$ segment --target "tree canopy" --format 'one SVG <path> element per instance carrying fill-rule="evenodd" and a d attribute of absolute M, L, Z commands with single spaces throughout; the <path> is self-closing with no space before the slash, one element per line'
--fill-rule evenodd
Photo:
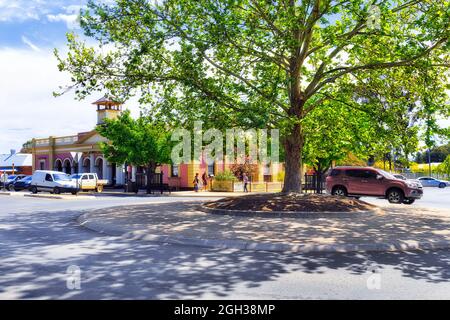
<path fill-rule="evenodd" d="M 156 167 L 164 163 L 170 163 L 170 153 L 171 149 L 170 134 L 165 125 L 156 121 L 152 121 L 147 117 L 132 118 L 129 111 L 127 109 L 115 119 L 105 119 L 105 123 L 97 126 L 97 130 L 99 134 L 107 138 L 108 142 L 102 143 L 101 148 L 107 159 L 112 163 L 125 164 L 130 164 L 138 166 L 145 166 L 147 173 L 147 187 L 150 187 L 150 181 L 155 171 Z"/>
<path fill-rule="evenodd" d="M 72 85 L 81 99 L 95 90 L 105 91 L 122 100 L 138 93 L 141 102 L 149 105 L 148 112 L 154 117 L 185 124 L 195 120 L 205 120 L 206 124 L 217 128 L 234 126 L 280 128 L 285 158 L 285 170 L 284 191 L 299 191 L 301 187 L 300 169 L 304 145 L 313 129 L 303 124 L 316 109 L 324 108 L 331 101 L 358 107 L 366 103 L 365 111 L 369 113 L 389 112 L 383 103 L 375 103 L 370 99 L 361 100 L 364 92 L 357 90 L 368 86 L 374 89 L 384 88 L 386 83 L 407 83 L 407 79 L 398 76 L 392 70 L 411 70 L 421 79 L 435 79 L 435 83 L 447 83 L 449 60 L 449 29 L 450 14 L 448 0 L 382 0 L 378 1 L 356 0 L 347 1 L 321 0 L 195 0 L 116 0 L 115 4 L 89 3 L 89 9 L 82 12 L 81 25 L 86 35 L 99 41 L 99 49 L 90 47 L 73 35 L 68 35 L 69 55 L 60 59 L 59 70 L 72 73 Z M 432 119 L 438 110 L 449 107 L 428 99 L 424 105 L 428 106 L 427 118 Z"/>

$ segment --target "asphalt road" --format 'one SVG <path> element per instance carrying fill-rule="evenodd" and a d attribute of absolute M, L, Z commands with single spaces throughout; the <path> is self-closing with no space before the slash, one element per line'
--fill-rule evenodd
<path fill-rule="evenodd" d="M 422 198 L 415 201 L 411 206 L 416 207 L 441 208 L 446 208 L 446 209 L 450 208 L 450 187 L 442 188 L 442 189 L 434 187 L 424 187 L 424 193 Z M 368 202 L 379 205 L 383 205 L 388 202 L 384 199 L 379 199 L 367 197 L 363 197 L 360 199 Z"/>
<path fill-rule="evenodd" d="M 419 252 L 332 254 L 294 254 L 211 249 L 185 246 L 152 244 L 148 242 L 130 241 L 95 233 L 78 226 L 75 220 L 82 210 L 135 203 L 189 200 L 181 198 L 114 198 L 79 200 L 57 200 L 0 196 L 0 299 L 122 299 L 129 298 L 152 299 L 196 299 L 200 298 L 241 299 L 450 299 L 450 250 Z"/>

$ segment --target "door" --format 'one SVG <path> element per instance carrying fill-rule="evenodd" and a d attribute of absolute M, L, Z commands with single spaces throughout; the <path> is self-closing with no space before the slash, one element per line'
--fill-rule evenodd
<path fill-rule="evenodd" d="M 429 178 L 429 181 L 428 181 L 430 185 L 430 186 L 434 187 L 438 187 L 440 183 L 440 181 L 433 178 Z"/>
<path fill-rule="evenodd" d="M 343 183 L 346 187 L 349 194 L 358 194 L 360 189 L 361 189 L 360 185 L 361 181 L 361 170 L 357 169 L 349 169 L 345 171 L 345 175 L 342 179 Z"/>
<path fill-rule="evenodd" d="M 97 184 L 97 179 L 96 181 L 95 175 L 91 174 L 89 174 L 88 185 L 90 190 L 91 189 L 95 189 Z"/>
<path fill-rule="evenodd" d="M 372 170 L 368 169 L 370 170 L 365 170 L 361 171 L 361 178 L 359 186 L 360 190 L 359 191 L 360 194 L 372 195 L 376 196 L 380 196 L 384 195 L 385 190 L 384 189 L 384 183 L 383 179 L 377 179 L 378 174 L 376 171 Z"/>
<path fill-rule="evenodd" d="M 429 178 L 425 177 L 427 178 L 424 178 L 420 179 L 421 184 L 425 187 L 429 187 L 434 186 L 433 181 L 433 179 Z"/>
<path fill-rule="evenodd" d="M 89 179 L 87 174 L 83 174 L 81 177 L 80 182 L 80 188 L 82 189 L 86 189 L 88 186 L 88 179 Z"/>
<path fill-rule="evenodd" d="M 42 183 L 42 189 L 47 190 L 52 190 L 53 188 L 54 183 L 52 182 L 54 181 L 52 175 L 48 173 L 44 175 L 44 181 Z"/>

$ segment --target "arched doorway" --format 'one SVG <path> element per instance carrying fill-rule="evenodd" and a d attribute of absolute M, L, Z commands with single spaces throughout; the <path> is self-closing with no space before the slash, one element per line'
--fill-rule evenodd
<path fill-rule="evenodd" d="M 82 163 L 83 163 L 82 169 L 83 173 L 89 173 L 90 171 L 90 160 L 89 158 L 85 158 Z"/>
<path fill-rule="evenodd" d="M 69 159 L 65 159 L 63 163 L 63 168 L 65 173 L 67 174 L 71 174 L 71 171 L 72 165 Z"/>
<path fill-rule="evenodd" d="M 63 167 L 62 162 L 60 159 L 56 159 L 54 166 L 54 170 L 57 171 L 61 172 L 63 171 Z"/>
<path fill-rule="evenodd" d="M 96 159 L 95 170 L 95 174 L 96 172 L 99 179 L 103 179 L 103 158 L 100 158 L 100 157 Z"/>

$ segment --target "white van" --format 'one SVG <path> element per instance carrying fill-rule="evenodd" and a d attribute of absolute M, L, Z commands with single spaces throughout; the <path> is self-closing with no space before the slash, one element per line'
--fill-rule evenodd
<path fill-rule="evenodd" d="M 58 194 L 65 192 L 69 192 L 75 195 L 78 191 L 76 184 L 68 175 L 62 172 L 41 170 L 36 170 L 32 176 L 32 180 L 30 186 L 30 192 L 35 193 L 42 191 L 47 191 L 51 193 Z"/>

